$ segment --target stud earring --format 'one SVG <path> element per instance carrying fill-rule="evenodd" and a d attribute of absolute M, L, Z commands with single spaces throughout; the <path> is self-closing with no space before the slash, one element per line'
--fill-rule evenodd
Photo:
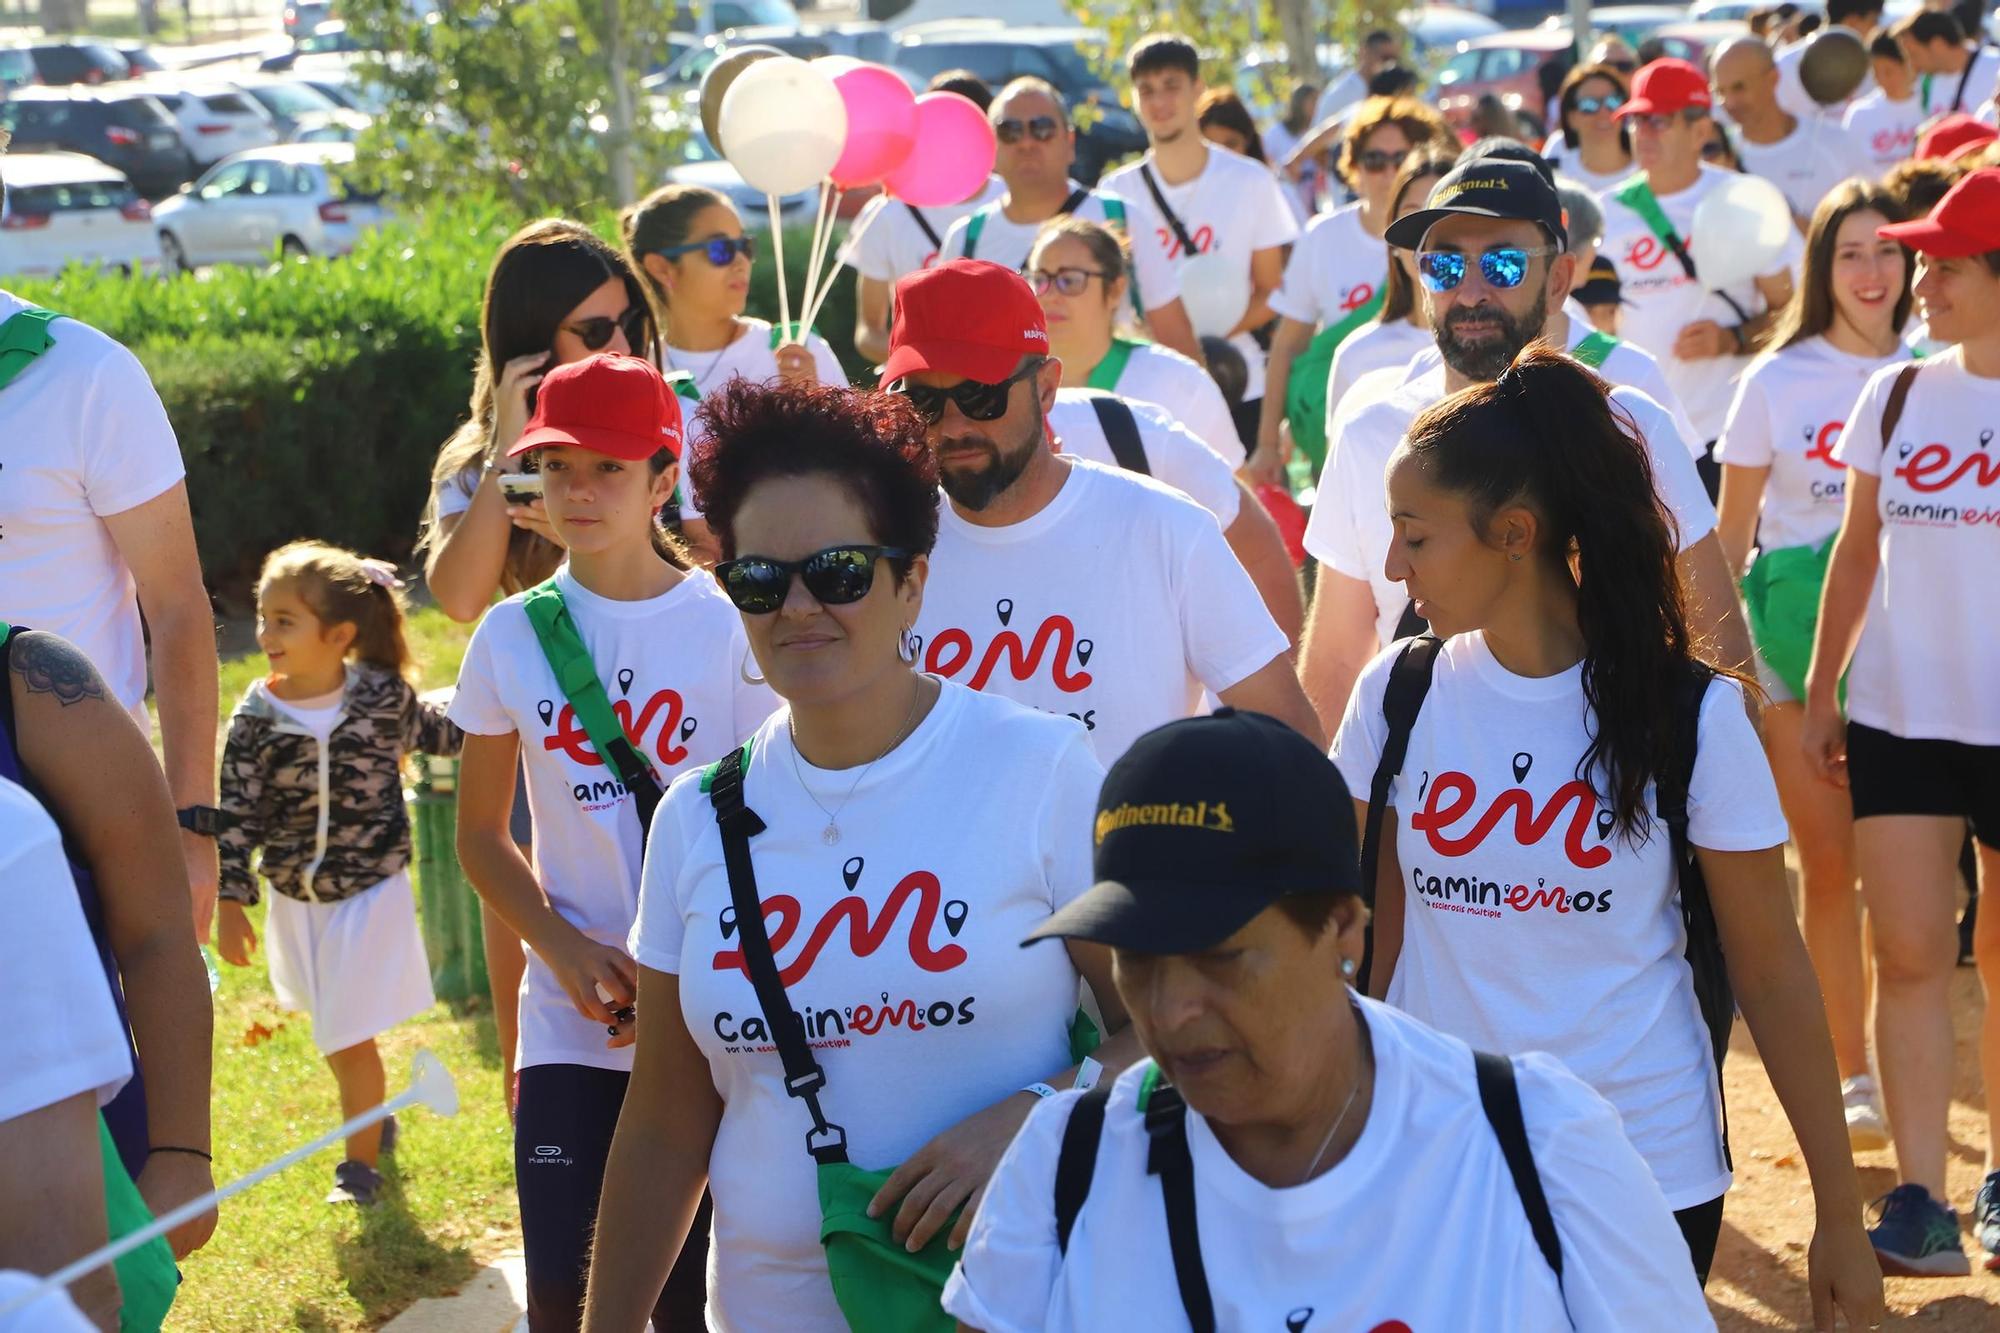
<path fill-rule="evenodd" d="M 1344 978 L 1351 981 L 1355 975 L 1357 970 L 1355 961 L 1349 957 L 1342 961 L 1341 970 Z"/>

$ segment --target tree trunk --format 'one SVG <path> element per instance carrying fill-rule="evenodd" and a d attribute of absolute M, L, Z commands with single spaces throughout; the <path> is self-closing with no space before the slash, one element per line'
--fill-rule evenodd
<path fill-rule="evenodd" d="M 1317 54 L 1318 36 L 1314 0 L 1273 0 L 1280 36 L 1286 46 L 1288 67 L 1295 80 L 1317 84 L 1322 80 Z"/>
<path fill-rule="evenodd" d="M 604 44 L 610 96 L 607 154 L 613 192 L 620 208 L 637 199 L 636 167 L 634 157 L 634 98 L 629 46 L 622 0 L 602 0 L 604 20 Z"/>

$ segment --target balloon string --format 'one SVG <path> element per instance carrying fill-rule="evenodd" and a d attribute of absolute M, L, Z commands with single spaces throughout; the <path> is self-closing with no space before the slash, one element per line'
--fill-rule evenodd
<path fill-rule="evenodd" d="M 805 311 L 810 294 L 816 291 L 824 257 L 826 242 L 830 235 L 831 212 L 829 208 L 832 186 L 831 180 L 823 179 L 820 184 L 817 209 L 808 262 L 805 287 L 802 294 L 800 326 L 798 336 L 801 342 L 811 332 L 811 322 Z"/>
<path fill-rule="evenodd" d="M 787 286 L 786 270 L 783 253 L 783 238 L 778 197 L 774 194 L 766 194 L 770 229 L 776 263 L 780 343 L 790 341 L 790 307 Z"/>
<path fill-rule="evenodd" d="M 811 297 L 806 317 L 806 327 L 810 328 L 828 297 L 844 266 L 837 258 L 828 267 L 822 282 L 815 293 L 807 293 Z M 875 209 L 865 212 L 845 239 L 844 245 L 852 248 L 883 209 Z M 839 205 L 846 192 L 843 188 L 835 194 L 833 213 L 837 216 Z M 833 227 L 830 218 L 828 230 L 828 247 L 830 251 Z"/>

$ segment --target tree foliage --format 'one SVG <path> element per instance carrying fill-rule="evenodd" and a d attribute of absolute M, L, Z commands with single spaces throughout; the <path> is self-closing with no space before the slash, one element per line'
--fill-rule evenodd
<path fill-rule="evenodd" d="M 1155 32 L 1177 32 L 1190 38 L 1204 54 L 1204 75 L 1212 86 L 1242 87 L 1245 80 L 1261 84 L 1265 101 L 1279 102 L 1287 89 L 1276 85 L 1285 80 L 1320 81 L 1317 56 L 1300 37 L 1312 32 L 1316 43 L 1333 43 L 1351 52 L 1365 32 L 1376 28 L 1399 29 L 1397 14 L 1401 6 L 1386 0 L 1193 0 L 1158 0 L 1151 4 L 1135 4 L 1130 0 L 1071 0 L 1083 21 L 1106 32 L 1108 57 L 1117 62 L 1138 39 Z"/>

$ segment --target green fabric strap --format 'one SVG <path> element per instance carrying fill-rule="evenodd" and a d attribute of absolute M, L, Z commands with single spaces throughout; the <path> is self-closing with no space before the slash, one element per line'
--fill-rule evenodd
<path fill-rule="evenodd" d="M 632 760 L 644 765 L 616 718 L 589 651 L 584 644 L 553 578 L 528 591 L 522 604 L 566 701 L 572 706 L 593 747 L 608 769 L 624 778 L 626 766 L 621 760 L 621 752 L 629 753 Z"/>
<path fill-rule="evenodd" d="M 964 258 L 969 260 L 976 257 L 976 249 L 985 224 L 991 212 L 1000 206 L 996 200 L 975 212 L 968 218 Z"/>
<path fill-rule="evenodd" d="M 1107 224 L 1114 232 L 1130 239 L 1124 200 L 1116 195 L 1106 194 L 1095 194 L 1104 210 Z M 1144 321 L 1146 310 L 1141 294 L 1136 267 L 1128 264 L 1128 288 L 1135 314 L 1140 320 Z"/>
<path fill-rule="evenodd" d="M 61 315 L 39 307 L 28 307 L 19 311 L 0 325 L 0 389 L 6 388 L 38 357 L 54 345 L 56 340 L 49 326 Z"/>
<path fill-rule="evenodd" d="M 1136 347 L 1140 345 L 1137 340 L 1114 336 L 1109 350 L 1092 370 L 1087 378 L 1087 387 L 1108 392 L 1116 392 L 1118 384 Z"/>
<path fill-rule="evenodd" d="M 699 781 L 699 790 L 704 795 L 709 794 L 722 762 L 718 760 L 703 769 Z M 750 765 L 754 743 L 754 736 L 740 747 L 741 767 L 746 776 Z"/>
<path fill-rule="evenodd" d="M 1136 1108 L 1142 1116 L 1148 1108 L 1151 1096 L 1164 1081 L 1163 1073 L 1157 1063 L 1149 1061 L 1138 1091 Z"/>
<path fill-rule="evenodd" d="M 120 1333 L 158 1333 L 176 1296 L 179 1276 L 166 1238 L 160 1236 L 113 1262 L 122 1297 Z M 107 1126 L 100 1114 L 100 1148 L 103 1165 L 108 1238 L 115 1241 L 152 1223 L 154 1218 L 121 1161 Z"/>
<path fill-rule="evenodd" d="M 666 374 L 663 378 L 671 390 L 683 400 L 697 403 L 701 401 L 701 394 L 691 371 L 677 370 Z"/>
<path fill-rule="evenodd" d="M 1671 249 L 1674 241 L 1680 239 L 1663 210 L 1643 173 L 1636 173 L 1612 190 L 1612 197 L 1638 215 L 1658 239 Z"/>
<path fill-rule="evenodd" d="M 1379 316 L 1386 299 L 1386 283 L 1365 302 L 1316 334 L 1306 348 L 1293 360 L 1286 395 L 1286 410 L 1295 445 L 1311 462 L 1316 477 L 1323 466 L 1326 455 L 1327 397 L 1332 360 L 1339 345 L 1365 324 Z"/>
<path fill-rule="evenodd" d="M 1611 351 L 1620 344 L 1619 338 L 1594 329 L 1582 339 L 1570 353 L 1573 358 L 1593 369 L 1601 368 Z"/>

